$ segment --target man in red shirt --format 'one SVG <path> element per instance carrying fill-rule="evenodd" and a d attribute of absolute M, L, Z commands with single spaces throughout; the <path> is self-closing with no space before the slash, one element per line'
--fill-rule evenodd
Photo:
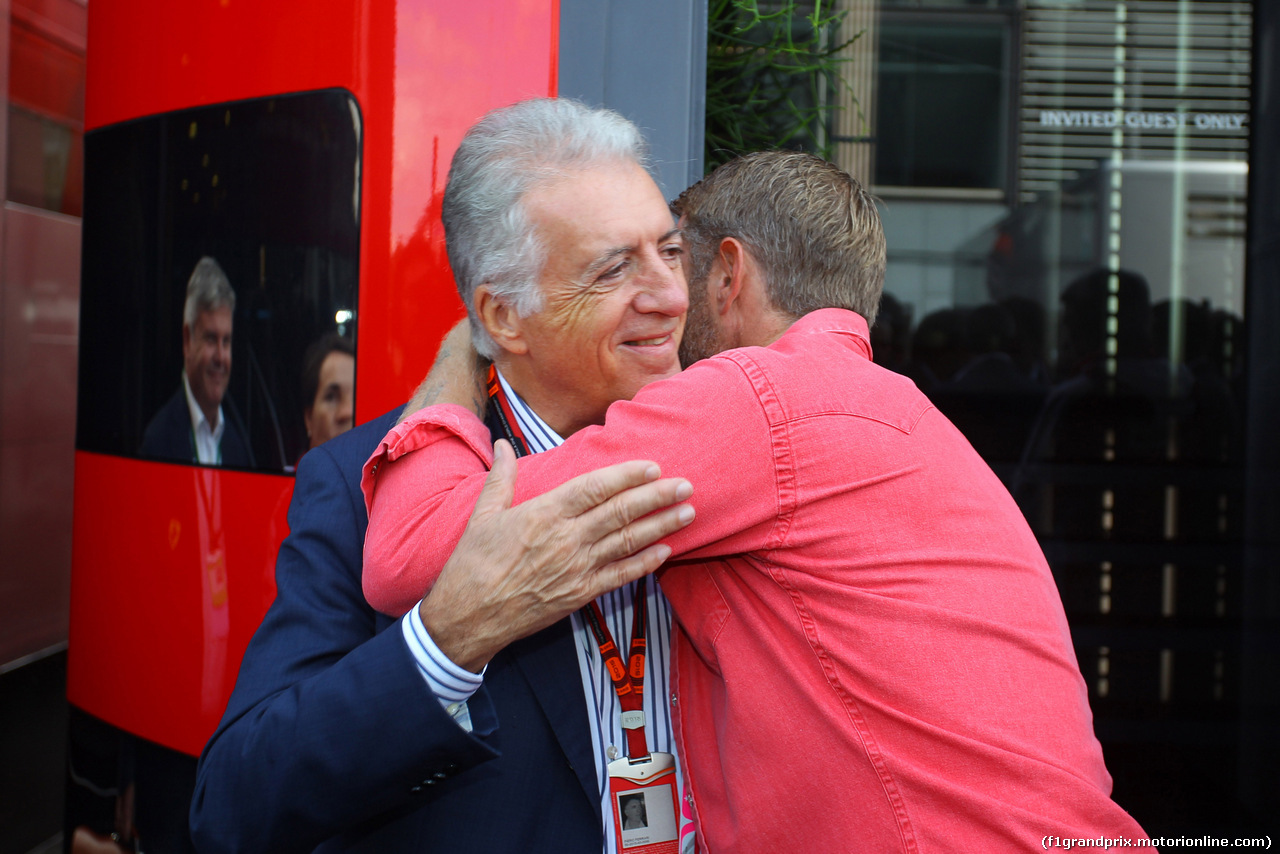
<path fill-rule="evenodd" d="M 676 559 L 659 576 L 678 621 L 670 685 L 679 746 L 702 847 L 707 851 L 848 850 L 919 852 L 1030 850 L 1047 838 L 1138 839 L 1145 833 L 1114 801 L 1060 599 L 1042 552 L 1010 495 L 964 438 L 909 381 L 872 363 L 868 331 L 884 283 L 884 240 L 873 202 L 853 178 L 817 157 L 769 151 L 737 159 L 688 190 L 676 204 L 686 236 L 690 305 L 683 354 L 691 367 L 609 407 L 605 425 L 581 428 L 559 448 L 521 461 L 516 500 L 539 493 L 583 470 L 641 453 L 694 485 L 695 522 L 667 540 Z M 376 608 L 411 607 L 460 534 L 491 457 L 487 431 L 474 412 L 446 404 L 422 409 L 392 431 L 366 467 L 364 485 L 371 518 L 365 553 L 365 589 Z"/>

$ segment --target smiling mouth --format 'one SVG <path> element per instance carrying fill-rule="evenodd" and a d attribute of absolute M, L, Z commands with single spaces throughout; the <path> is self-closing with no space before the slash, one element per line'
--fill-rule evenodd
<path fill-rule="evenodd" d="M 646 347 L 659 346 L 668 342 L 671 338 L 671 334 L 669 333 L 659 337 L 635 340 L 623 342 L 628 346 Z"/>

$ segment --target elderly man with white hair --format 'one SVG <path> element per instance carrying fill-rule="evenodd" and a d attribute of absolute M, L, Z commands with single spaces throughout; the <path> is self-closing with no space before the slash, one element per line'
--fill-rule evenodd
<path fill-rule="evenodd" d="M 430 591 L 416 590 L 416 604 L 391 617 L 375 614 L 360 594 L 361 551 L 367 521 L 360 486 L 361 468 L 398 413 L 359 426 L 308 452 L 300 461 L 286 539 L 277 564 L 278 597 L 248 649 L 231 703 L 201 760 L 191 815 L 193 837 L 200 852 L 363 851 L 446 851 L 604 854 L 617 848 L 619 798 L 611 795 L 610 763 L 651 753 L 646 780 L 666 789 L 626 784 L 644 790 L 650 837 L 674 852 L 679 826 L 665 685 L 670 612 L 651 584 L 638 583 L 670 553 L 654 541 L 690 521 L 687 481 L 657 479 L 657 467 L 639 461 L 593 473 L 536 502 L 508 509 L 515 459 L 506 438 L 525 453 L 602 419 L 608 404 L 678 370 L 677 350 L 687 298 L 680 272 L 681 240 L 664 198 L 643 167 L 644 145 L 637 128 L 615 113 L 544 98 L 496 110 L 469 130 L 453 160 L 443 209 L 450 261 L 484 351 L 494 357 L 492 431 L 483 442 L 498 457 L 484 498 L 473 505 L 472 526 Z M 619 658 L 604 655 L 577 610 L 596 601 L 599 624 L 622 643 L 644 627 L 644 679 L 619 700 L 611 680 Z M 440 391 L 429 380 L 417 396 L 427 401 Z"/>

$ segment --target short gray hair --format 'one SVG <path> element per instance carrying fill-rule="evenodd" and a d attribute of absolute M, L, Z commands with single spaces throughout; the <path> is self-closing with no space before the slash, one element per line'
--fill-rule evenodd
<path fill-rule="evenodd" d="M 795 318 L 822 308 L 841 307 L 858 313 L 873 324 L 882 294 L 886 261 L 885 239 L 873 197 L 847 172 L 815 155 L 790 151 L 765 151 L 742 156 L 723 165 L 684 192 L 672 207 L 684 219 L 689 287 L 704 283 L 722 239 L 733 236 L 747 246 L 765 276 L 767 296 L 774 308 Z"/>
<path fill-rule="evenodd" d="M 523 101 L 488 113 L 467 132 L 452 160 L 442 211 L 448 256 L 458 291 L 471 319 L 473 343 L 478 352 L 492 359 L 498 348 L 480 322 L 473 303 L 476 287 L 487 283 L 494 294 L 507 300 L 519 315 L 526 316 L 541 309 L 543 299 L 537 282 L 546 256 L 522 202 L 538 183 L 607 162 L 625 161 L 646 167 L 646 146 L 638 127 L 614 111 L 590 108 L 574 100 L 542 98 Z"/>
<path fill-rule="evenodd" d="M 216 260 L 208 256 L 203 256 L 197 263 L 188 281 L 183 316 L 184 324 L 193 329 L 201 313 L 226 306 L 234 312 L 236 296 L 228 278 Z"/>

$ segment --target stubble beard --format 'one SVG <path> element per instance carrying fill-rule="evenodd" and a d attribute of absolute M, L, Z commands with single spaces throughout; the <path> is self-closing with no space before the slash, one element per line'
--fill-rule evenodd
<path fill-rule="evenodd" d="M 690 286 L 688 306 L 682 339 L 679 349 L 679 358 L 682 369 L 687 368 L 696 362 L 714 355 L 721 351 L 719 332 L 711 313 L 704 279 L 700 284 Z"/>

